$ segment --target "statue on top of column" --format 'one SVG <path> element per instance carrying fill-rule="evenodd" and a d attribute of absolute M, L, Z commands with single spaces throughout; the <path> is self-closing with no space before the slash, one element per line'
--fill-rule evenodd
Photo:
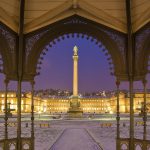
<path fill-rule="evenodd" d="M 76 46 L 74 46 L 73 52 L 74 50 L 74 55 L 78 55 L 78 47 Z"/>

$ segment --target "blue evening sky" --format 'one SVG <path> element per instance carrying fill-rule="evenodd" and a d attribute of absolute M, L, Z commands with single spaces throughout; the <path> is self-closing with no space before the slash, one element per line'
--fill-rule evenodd
<path fill-rule="evenodd" d="M 102 90 L 115 90 L 115 77 L 110 75 L 110 72 L 108 62 L 106 57 L 99 47 L 93 42 L 90 41 L 85 38 L 70 37 L 69 39 L 65 38 L 65 40 L 62 40 L 58 42 L 51 48 L 49 50 L 44 58 L 43 63 L 41 67 L 40 75 L 35 78 L 36 85 L 35 86 L 36 89 L 47 89 L 51 88 L 56 89 L 63 89 L 72 90 L 73 68 L 73 61 L 72 57 L 73 53 L 73 49 L 74 45 L 77 45 L 79 49 L 78 53 L 79 57 L 79 92 L 90 92 Z M 0 75 L 0 88 L 4 90 L 3 78 L 4 80 L 4 75 Z M 23 90 L 30 90 L 30 88 L 29 83 L 24 83 L 23 86 Z M 9 89 L 16 89 L 16 84 L 15 82 L 11 82 L 9 86 Z M 128 89 L 128 83 L 122 83 L 121 86 L 122 89 Z M 136 85 L 135 83 L 135 89 L 138 89 L 143 88 L 142 87 L 141 83 L 137 83 Z"/>

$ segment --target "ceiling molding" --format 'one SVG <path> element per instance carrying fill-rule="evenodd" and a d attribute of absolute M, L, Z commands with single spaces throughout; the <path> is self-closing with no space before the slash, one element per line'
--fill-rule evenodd
<path fill-rule="evenodd" d="M 76 4 L 75 4 L 70 0 L 66 2 L 54 9 L 49 11 L 43 15 L 37 18 L 26 24 L 25 25 L 24 32 L 27 33 L 31 32 L 43 27 L 60 20 L 65 18 L 76 14 L 80 16 L 104 25 L 119 31 L 125 33 L 126 33 L 126 24 L 119 20 L 114 17 L 111 16 L 103 11 L 96 8 L 88 4 L 84 1 L 80 1 Z M 96 15 L 98 14 L 102 14 L 100 16 Z"/>

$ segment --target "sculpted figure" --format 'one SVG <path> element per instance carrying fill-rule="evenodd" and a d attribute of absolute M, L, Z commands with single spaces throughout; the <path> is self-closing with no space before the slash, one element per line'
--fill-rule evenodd
<path fill-rule="evenodd" d="M 74 46 L 73 52 L 74 50 L 74 55 L 78 55 L 77 51 L 78 53 L 78 47 L 76 46 Z"/>

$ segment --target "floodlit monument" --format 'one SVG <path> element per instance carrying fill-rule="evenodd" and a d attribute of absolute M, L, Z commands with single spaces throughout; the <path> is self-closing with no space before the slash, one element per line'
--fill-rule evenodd
<path fill-rule="evenodd" d="M 82 117 L 83 111 L 80 107 L 80 98 L 78 94 L 78 47 L 76 46 L 74 46 L 73 51 L 74 51 L 73 60 L 73 94 L 70 98 L 70 107 L 68 112 L 69 116 L 69 117 L 74 118 Z"/>

